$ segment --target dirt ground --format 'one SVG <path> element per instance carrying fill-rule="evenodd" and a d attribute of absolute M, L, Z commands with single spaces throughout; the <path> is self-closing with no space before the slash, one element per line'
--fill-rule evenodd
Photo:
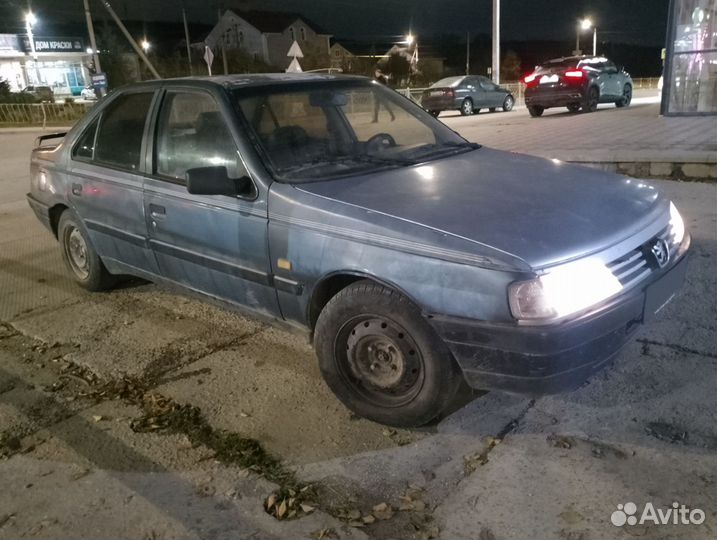
<path fill-rule="evenodd" d="M 68 279 L 55 240 L 35 219 L 23 198 L 28 185 L 27 158 L 34 134 L 0 134 L 0 483 L 0 537 L 167 538 L 241 537 L 508 538 L 535 537 L 590 538 L 635 535 L 651 538 L 714 536 L 717 457 L 716 330 L 717 185 L 659 182 L 683 211 L 694 240 L 686 289 L 626 350 L 617 362 L 573 393 L 532 400 L 498 393 L 466 396 L 466 404 L 441 422 L 420 430 L 395 430 L 353 416 L 335 399 L 321 379 L 313 351 L 305 339 L 146 282 L 129 281 L 116 290 L 99 294 L 85 293 Z M 676 501 L 706 511 L 703 525 L 614 527 L 610 513 L 627 501 L 667 506 Z"/>

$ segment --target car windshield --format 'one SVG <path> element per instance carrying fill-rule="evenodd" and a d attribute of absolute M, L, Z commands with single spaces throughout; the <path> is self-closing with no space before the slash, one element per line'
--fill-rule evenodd
<path fill-rule="evenodd" d="M 474 149 L 477 145 L 469 143 L 414 104 L 393 91 L 371 81 L 337 81 L 318 83 L 299 83 L 268 88 L 260 87 L 235 90 L 235 96 L 239 111 L 248 125 L 250 136 L 276 180 L 291 182 L 307 182 L 364 173 L 376 170 L 403 167 Z"/>

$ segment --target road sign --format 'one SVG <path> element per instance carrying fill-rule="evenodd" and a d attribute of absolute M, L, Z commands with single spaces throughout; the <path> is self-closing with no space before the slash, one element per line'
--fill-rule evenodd
<path fill-rule="evenodd" d="M 210 47 L 205 45 L 205 50 L 204 57 L 203 57 L 207 65 L 208 69 L 208 73 L 211 77 L 212 73 L 211 66 L 213 62 L 214 56 L 214 55 Z"/>
<path fill-rule="evenodd" d="M 107 88 L 107 77 L 105 73 L 96 73 L 91 76 L 92 84 L 94 88 L 102 89 Z"/>

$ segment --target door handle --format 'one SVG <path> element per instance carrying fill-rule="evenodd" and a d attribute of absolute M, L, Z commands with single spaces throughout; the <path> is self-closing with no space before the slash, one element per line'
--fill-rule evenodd
<path fill-rule="evenodd" d="M 165 217 L 166 213 L 166 208 L 162 206 L 150 203 L 149 207 L 150 213 L 153 218 L 160 219 Z"/>
<path fill-rule="evenodd" d="M 73 183 L 71 186 L 71 191 L 73 195 L 77 196 L 81 196 L 82 191 L 83 187 L 82 184 L 77 183 Z"/>

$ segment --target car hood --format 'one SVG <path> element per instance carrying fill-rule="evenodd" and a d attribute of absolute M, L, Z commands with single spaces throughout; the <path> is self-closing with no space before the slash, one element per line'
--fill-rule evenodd
<path fill-rule="evenodd" d="M 364 175 L 295 185 L 300 190 L 464 239 L 474 244 L 480 253 L 480 246 L 487 246 L 521 259 L 536 269 L 603 250 L 638 233 L 666 211 L 668 203 L 654 187 L 642 181 L 558 161 L 484 148 L 419 165 Z"/>

